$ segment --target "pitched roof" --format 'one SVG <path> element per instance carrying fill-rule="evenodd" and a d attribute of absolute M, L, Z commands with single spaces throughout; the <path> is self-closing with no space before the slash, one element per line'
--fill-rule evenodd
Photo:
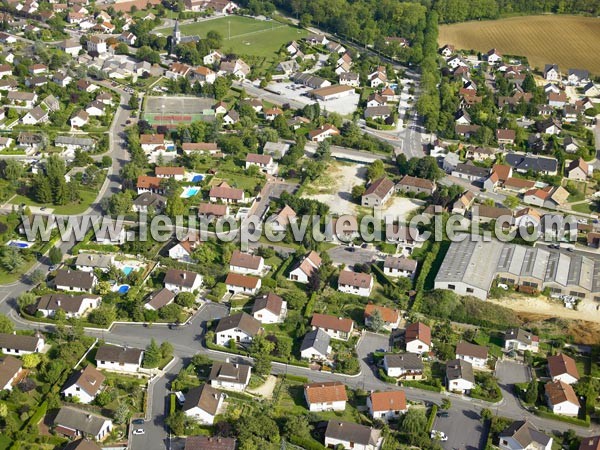
<path fill-rule="evenodd" d="M 347 401 L 348 399 L 345 386 L 342 382 L 319 382 L 305 385 L 304 389 L 306 398 L 309 404 L 320 403 L 328 403 L 340 401 Z"/>
<path fill-rule="evenodd" d="M 545 448 L 552 438 L 541 432 L 531 423 L 523 420 L 519 420 L 512 423 L 510 426 L 500 433 L 499 437 L 511 437 L 517 441 L 523 449 L 530 448 L 530 445 L 536 443 Z"/>
<path fill-rule="evenodd" d="M 57 271 L 55 278 L 55 285 L 58 286 L 75 287 L 87 290 L 91 289 L 94 285 L 95 277 L 93 273 L 80 271 L 75 271 L 68 269 L 64 269 Z"/>
<path fill-rule="evenodd" d="M 22 363 L 20 360 L 9 355 L 4 357 L 5 358 L 0 359 L 0 390 L 2 390 L 20 371 L 22 367 Z"/>
<path fill-rule="evenodd" d="M 142 175 L 138 177 L 136 185 L 137 188 L 146 189 L 159 189 L 163 180 L 159 177 Z"/>
<path fill-rule="evenodd" d="M 567 171 L 570 172 L 578 168 L 585 172 L 585 174 L 589 174 L 589 164 L 582 158 L 572 160 L 568 167 Z"/>
<path fill-rule="evenodd" d="M 212 197 L 228 199 L 235 200 L 241 200 L 244 195 L 244 190 L 240 189 L 233 188 L 223 182 L 219 186 L 215 186 L 210 189 L 209 196 Z"/>
<path fill-rule="evenodd" d="M 406 186 L 417 187 L 423 189 L 433 190 L 435 187 L 435 183 L 429 180 L 408 175 L 405 175 L 397 184 L 401 186 Z"/>
<path fill-rule="evenodd" d="M 88 364 L 85 368 L 71 374 L 62 390 L 64 390 L 74 385 L 76 385 L 89 395 L 93 397 L 99 392 L 106 378 L 103 374 L 90 364 Z"/>
<path fill-rule="evenodd" d="M 345 332 L 350 332 L 353 327 L 353 321 L 350 319 L 323 314 L 317 313 L 313 315 L 311 322 L 311 326 L 314 327 L 333 330 Z"/>
<path fill-rule="evenodd" d="M 7 349 L 15 349 L 23 351 L 28 351 L 32 352 L 36 350 L 38 342 L 41 337 L 40 335 L 35 336 L 21 335 L 5 333 L 0 333 L 0 349 L 6 348 Z"/>
<path fill-rule="evenodd" d="M 387 177 L 383 177 L 378 179 L 371 184 L 364 193 L 363 196 L 374 195 L 382 199 L 392 190 L 394 189 L 394 182 Z"/>
<path fill-rule="evenodd" d="M 387 256 L 384 261 L 384 268 L 391 268 L 404 271 L 408 271 L 412 272 L 416 271 L 418 264 L 416 260 L 413 260 L 403 256 L 401 257 Z"/>
<path fill-rule="evenodd" d="M 283 305 L 283 298 L 271 292 L 270 292 L 255 300 L 252 310 L 253 314 L 264 309 L 269 311 L 278 316 L 280 316 Z"/>
<path fill-rule="evenodd" d="M 580 450 L 600 450 L 600 436 L 596 436 L 592 437 L 584 437 L 581 439 L 581 443 L 579 449 Z"/>
<path fill-rule="evenodd" d="M 175 298 L 175 294 L 171 291 L 166 288 L 162 288 L 154 291 L 147 297 L 148 299 L 147 304 L 156 310 L 157 310 L 171 303 Z"/>
<path fill-rule="evenodd" d="M 250 315 L 244 312 L 242 312 L 225 317 L 220 320 L 215 330 L 216 333 L 236 328 L 240 329 L 251 336 L 257 335 L 261 327 L 261 323 Z"/>
<path fill-rule="evenodd" d="M 423 362 L 419 355 L 412 353 L 403 353 L 399 354 L 385 354 L 384 359 L 387 368 L 397 368 L 409 371 L 422 371 L 424 367 Z"/>
<path fill-rule="evenodd" d="M 364 315 L 365 318 L 371 317 L 375 311 L 379 311 L 381 317 L 384 322 L 394 324 L 398 322 L 399 314 L 398 310 L 390 308 L 369 303 L 365 308 Z"/>
<path fill-rule="evenodd" d="M 339 135 L 340 133 L 338 128 L 333 125 L 329 124 L 326 124 L 322 126 L 309 132 L 309 139 L 313 139 L 321 134 L 325 133 L 325 132 L 329 131 L 333 132 L 333 134 Z"/>
<path fill-rule="evenodd" d="M 185 446 L 184 450 L 235 450 L 236 446 L 236 439 L 232 438 L 213 436 L 215 437 L 199 436 L 190 436 L 185 439 Z"/>
<path fill-rule="evenodd" d="M 272 156 L 264 154 L 248 153 L 245 161 L 249 163 L 259 164 L 263 165 L 267 165 L 271 164 L 272 160 Z"/>
<path fill-rule="evenodd" d="M 209 142 L 207 143 L 201 142 L 203 143 L 182 143 L 182 151 L 205 151 L 214 152 L 219 150 L 218 144 Z"/>
<path fill-rule="evenodd" d="M 203 203 L 200 203 L 198 209 L 199 216 L 200 215 L 212 216 L 221 217 L 227 215 L 228 206 L 225 204 Z"/>
<path fill-rule="evenodd" d="M 479 345 L 473 344 L 466 342 L 459 342 L 456 347 L 456 354 L 459 355 L 471 356 L 471 357 L 483 359 L 487 359 L 488 355 L 488 351 L 486 347 Z"/>
<path fill-rule="evenodd" d="M 246 364 L 235 364 L 227 362 L 214 362 L 209 376 L 209 380 L 227 381 L 228 382 L 245 384 L 247 382 L 249 373 L 251 370 L 251 366 Z"/>
<path fill-rule="evenodd" d="M 548 357 L 548 368 L 551 378 L 564 374 L 568 374 L 577 379 L 580 378 L 576 364 L 574 359 L 564 354 L 559 354 Z"/>
<path fill-rule="evenodd" d="M 138 364 L 144 351 L 141 349 L 130 347 L 124 347 L 109 345 L 101 345 L 98 349 L 95 357 L 96 361 L 103 361 L 133 364 Z"/>
<path fill-rule="evenodd" d="M 405 332 L 405 342 L 408 343 L 417 340 L 419 340 L 427 345 L 431 345 L 431 328 L 424 324 L 420 322 L 416 322 L 411 324 L 406 327 Z"/>
<path fill-rule="evenodd" d="M 399 411 L 403 411 L 407 409 L 406 398 L 404 391 L 387 391 L 385 392 L 372 392 L 370 396 L 373 412 Z"/>
<path fill-rule="evenodd" d="M 338 285 L 346 285 L 355 287 L 360 288 L 367 288 L 371 286 L 372 281 L 372 277 L 370 274 L 355 272 L 347 270 L 342 270 L 339 275 L 338 280 Z"/>
<path fill-rule="evenodd" d="M 316 350 L 323 355 L 327 355 L 331 338 L 330 336 L 321 329 L 317 327 L 317 329 L 309 331 L 304 337 L 299 351 L 303 351 L 312 348 Z"/>
<path fill-rule="evenodd" d="M 260 267 L 261 262 L 263 258 L 259 256 L 253 255 L 249 253 L 245 253 L 238 250 L 235 250 L 232 255 L 230 261 L 231 266 L 247 268 L 247 269 L 256 270 Z"/>
<path fill-rule="evenodd" d="M 511 166 L 502 164 L 495 164 L 492 168 L 492 173 L 495 173 L 498 177 L 500 181 L 504 182 L 509 178 L 512 168 Z"/>
<path fill-rule="evenodd" d="M 61 426 L 80 431 L 93 436 L 98 435 L 103 428 L 106 422 L 111 419 L 83 410 L 68 406 L 62 406 L 53 423 L 57 426 Z"/>
<path fill-rule="evenodd" d="M 143 144 L 142 145 L 146 144 L 163 145 L 164 143 L 164 134 L 143 134 L 139 136 L 140 144 Z"/>
<path fill-rule="evenodd" d="M 254 276 L 241 274 L 230 272 L 227 276 L 225 283 L 226 285 L 242 287 L 248 289 L 255 289 L 258 285 L 260 281 L 260 278 Z"/>
<path fill-rule="evenodd" d="M 364 445 L 376 446 L 381 437 L 382 431 L 359 424 L 334 420 L 329 420 L 325 434 L 326 438 L 330 438 L 343 441 L 356 443 Z"/>
<path fill-rule="evenodd" d="M 197 273 L 193 272 L 184 270 L 170 269 L 166 273 L 164 279 L 164 284 L 172 284 L 176 286 L 183 287 L 191 288 L 195 284 L 197 277 L 201 276 Z"/>
<path fill-rule="evenodd" d="M 181 175 L 185 175 L 185 169 L 186 168 L 182 167 L 160 166 L 162 167 L 156 167 L 155 170 L 155 175 L 158 176 L 162 175 L 165 176 Z"/>
<path fill-rule="evenodd" d="M 568 384 L 564 382 L 560 381 L 554 382 L 548 382 L 545 386 L 545 393 L 551 405 L 556 405 L 560 404 L 564 402 L 568 402 L 578 406 L 579 408 L 580 404 L 578 398 L 573 388 Z"/>
<path fill-rule="evenodd" d="M 65 294 L 46 294 L 39 298 L 35 308 L 36 311 L 40 310 L 55 311 L 60 309 L 68 313 L 75 313 L 79 312 L 83 301 L 86 299 L 96 299 L 100 300 L 102 296 L 94 295 L 77 295 L 73 296 Z"/>
<path fill-rule="evenodd" d="M 462 379 L 474 383 L 475 381 L 473 370 L 471 363 L 458 359 L 454 359 L 456 360 L 451 360 L 446 363 L 446 379 L 451 380 Z"/>
<path fill-rule="evenodd" d="M 185 395 L 185 400 L 181 410 L 188 411 L 194 408 L 198 407 L 204 411 L 212 415 L 216 415 L 221 397 L 222 393 L 208 384 L 203 384 L 203 385 L 190 389 Z"/>

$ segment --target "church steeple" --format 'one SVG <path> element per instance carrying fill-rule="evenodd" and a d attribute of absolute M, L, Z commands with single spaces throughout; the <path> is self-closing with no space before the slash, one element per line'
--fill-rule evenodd
<path fill-rule="evenodd" d="M 171 42 L 171 54 L 175 54 L 175 48 L 181 41 L 181 33 L 179 29 L 179 26 L 178 19 L 176 19 L 173 31 Z"/>

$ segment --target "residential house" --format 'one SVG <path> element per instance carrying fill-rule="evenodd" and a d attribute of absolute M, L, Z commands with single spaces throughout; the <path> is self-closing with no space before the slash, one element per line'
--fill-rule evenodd
<path fill-rule="evenodd" d="M 106 112 L 106 108 L 105 104 L 99 101 L 95 100 L 88 105 L 85 109 L 89 116 L 99 117 L 100 116 L 104 116 Z"/>
<path fill-rule="evenodd" d="M 85 368 L 72 373 L 63 387 L 61 394 L 67 399 L 71 401 L 75 399 L 80 403 L 87 404 L 91 403 L 104 386 L 105 376 L 91 364 L 88 364 Z"/>
<path fill-rule="evenodd" d="M 568 100 L 566 93 L 562 92 L 560 93 L 549 93 L 547 97 L 548 97 L 548 105 L 554 108 L 560 108 L 564 107 Z"/>
<path fill-rule="evenodd" d="M 340 382 L 337 381 L 333 382 L 320 382 L 304 385 L 304 395 L 308 408 L 311 412 L 332 411 L 344 411 L 348 400 L 345 385 Z"/>
<path fill-rule="evenodd" d="M 488 160 L 496 160 L 496 150 L 492 148 L 488 147 L 473 146 L 469 146 L 466 150 L 466 158 L 478 162 L 485 162 Z"/>
<path fill-rule="evenodd" d="M 567 80 L 568 84 L 575 86 L 582 85 L 586 85 L 590 80 L 590 76 L 589 71 L 581 69 L 568 69 Z"/>
<path fill-rule="evenodd" d="M 372 392 L 368 398 L 367 396 L 367 405 L 371 417 L 388 422 L 390 420 L 398 420 L 400 416 L 408 410 L 406 399 L 405 391 L 386 391 L 384 392 Z"/>
<path fill-rule="evenodd" d="M 240 80 L 245 79 L 249 74 L 251 70 L 249 65 L 240 59 L 238 59 L 231 61 L 221 61 L 219 71 L 227 75 L 232 75 Z"/>
<path fill-rule="evenodd" d="M 367 108 L 372 108 L 384 106 L 387 104 L 387 99 L 378 93 L 373 93 L 368 97 L 367 102 Z"/>
<path fill-rule="evenodd" d="M 198 83 L 203 86 L 205 84 L 213 84 L 216 80 L 217 74 L 209 68 L 202 66 L 193 69 L 191 75 L 191 79 L 194 83 Z"/>
<path fill-rule="evenodd" d="M 87 42 L 87 50 L 90 55 L 102 55 L 107 52 L 107 44 L 105 38 L 99 35 L 91 35 Z"/>
<path fill-rule="evenodd" d="M 392 180 L 386 177 L 383 177 L 371 183 L 371 184 L 364 193 L 361 198 L 361 202 L 362 206 L 383 206 L 390 198 L 393 195 L 395 186 Z"/>
<path fill-rule="evenodd" d="M 184 167 L 162 166 L 157 166 L 155 169 L 155 176 L 159 178 L 166 178 L 164 179 L 172 178 L 178 181 L 183 181 L 185 177 L 186 172 Z"/>
<path fill-rule="evenodd" d="M 573 180 L 586 181 L 588 177 L 592 175 L 593 166 L 589 165 L 583 158 L 579 158 L 570 162 L 566 169 L 567 178 Z"/>
<path fill-rule="evenodd" d="M 80 295 L 74 296 L 63 294 L 45 294 L 39 298 L 35 306 L 36 313 L 40 313 L 43 317 L 54 317 L 57 311 L 62 310 L 67 318 L 78 318 L 82 317 L 91 310 L 98 308 L 103 298 L 98 295 Z"/>
<path fill-rule="evenodd" d="M 164 286 L 168 289 L 176 293 L 183 292 L 193 292 L 197 290 L 201 287 L 203 279 L 201 275 L 195 272 L 185 270 L 169 269 L 166 273 L 164 279 Z"/>
<path fill-rule="evenodd" d="M 360 76 L 358 73 L 350 72 L 344 72 L 339 74 L 338 83 L 341 85 L 346 86 L 350 86 L 356 88 L 360 86 Z"/>
<path fill-rule="evenodd" d="M 420 194 L 432 195 L 436 191 L 436 187 L 435 183 L 429 180 L 422 178 L 414 177 L 409 175 L 405 175 L 396 185 L 396 189 L 398 192 Z"/>
<path fill-rule="evenodd" d="M 348 270 L 342 270 L 338 277 L 338 290 L 342 292 L 366 297 L 370 296 L 373 286 L 373 278 L 370 274 L 353 272 Z"/>
<path fill-rule="evenodd" d="M 300 351 L 301 358 L 311 360 L 318 360 L 323 361 L 328 359 L 330 354 L 331 354 L 332 348 L 330 344 L 331 338 L 329 334 L 328 334 L 320 328 L 315 329 L 310 331 L 305 335 L 301 344 Z"/>
<path fill-rule="evenodd" d="M 221 218 L 225 217 L 229 215 L 229 206 L 226 204 L 202 203 L 200 203 L 198 207 L 198 213 L 199 217 L 204 218 L 211 220 L 215 218 Z"/>
<path fill-rule="evenodd" d="M 525 207 L 517 211 L 514 215 L 514 226 L 517 228 L 528 229 L 526 228 L 532 227 L 536 228 L 540 225 L 541 219 L 541 215 L 538 211 L 534 209 L 529 207 Z"/>
<path fill-rule="evenodd" d="M 537 353 L 539 349 L 539 337 L 526 330 L 519 328 L 511 328 L 506 331 L 504 335 L 504 350 L 527 351 Z"/>
<path fill-rule="evenodd" d="M 580 378 L 578 370 L 574 359 L 562 353 L 557 355 L 549 356 L 547 360 L 548 362 L 548 372 L 553 382 L 560 381 L 570 385 L 576 383 Z"/>
<path fill-rule="evenodd" d="M 354 423 L 344 422 L 337 420 L 330 420 L 325 431 L 325 447 L 330 448 L 337 448 L 341 447 L 348 450 L 380 450 L 384 439 L 382 435 L 382 431 L 377 429 Z"/>
<path fill-rule="evenodd" d="M 271 292 L 258 298 L 257 298 L 254 303 L 252 310 L 252 314 L 254 318 L 263 324 L 283 323 L 287 314 L 287 302 L 283 300 L 283 298 Z"/>
<path fill-rule="evenodd" d="M 244 312 L 241 312 L 236 314 L 225 317 L 220 320 L 215 330 L 216 345 L 227 346 L 232 339 L 235 343 L 245 344 L 250 344 L 255 336 L 261 331 L 261 323 L 250 315 Z"/>
<path fill-rule="evenodd" d="M 473 388 L 475 384 L 475 380 L 471 363 L 460 359 L 454 359 L 456 360 L 451 360 L 446 363 L 446 379 L 448 391 L 461 393 L 462 394 L 469 393 Z"/>
<path fill-rule="evenodd" d="M 142 134 L 139 139 L 142 149 L 146 153 L 151 153 L 159 149 L 164 149 L 165 143 L 164 134 Z"/>
<path fill-rule="evenodd" d="M 184 450 L 236 450 L 236 439 L 223 437 L 189 436 L 185 440 L 185 446 Z"/>
<path fill-rule="evenodd" d="M 377 305 L 370 303 L 365 307 L 364 316 L 364 321 L 366 326 L 370 326 L 372 323 L 372 319 L 375 314 L 379 315 L 379 317 L 382 321 L 384 329 L 391 330 L 395 329 L 398 327 L 400 319 L 400 315 L 398 310 L 387 307 Z"/>
<path fill-rule="evenodd" d="M 276 174 L 277 170 L 277 164 L 273 162 L 273 157 L 270 155 L 264 154 L 248 153 L 246 157 L 246 169 L 256 165 L 261 171 L 266 173 L 272 175 Z"/>
<path fill-rule="evenodd" d="M 200 239 L 182 239 L 169 249 L 168 253 L 170 258 L 183 262 L 189 263 L 194 262 L 193 253 L 200 243 Z"/>
<path fill-rule="evenodd" d="M 232 109 L 231 108 L 223 117 L 223 123 L 230 126 L 236 124 L 240 119 L 238 112 Z"/>
<path fill-rule="evenodd" d="M 555 158 L 551 157 L 520 153 L 515 152 L 513 153 L 507 153 L 505 156 L 506 163 L 519 173 L 526 173 L 531 171 L 535 174 L 542 175 L 557 175 L 558 163 Z"/>
<path fill-rule="evenodd" d="M 21 335 L 6 333 L 0 333 L 0 352 L 6 355 L 22 356 L 22 355 L 34 353 L 40 353 L 43 351 L 45 344 L 45 340 L 41 334 L 37 334 L 33 336 L 27 335 Z"/>
<path fill-rule="evenodd" d="M 559 135 L 562 131 L 562 125 L 560 121 L 555 118 L 548 118 L 543 120 L 542 120 L 535 123 L 535 128 L 538 133 L 553 135 Z"/>
<path fill-rule="evenodd" d="M 321 142 L 330 137 L 339 135 L 340 133 L 338 129 L 334 125 L 326 124 L 314 130 L 308 132 L 309 140 L 313 142 Z"/>
<path fill-rule="evenodd" d="M 459 214 L 463 215 L 467 213 L 471 208 L 475 200 L 475 196 L 473 192 L 467 189 L 453 204 L 452 209 L 452 214 Z M 490 176 L 488 179 L 492 177 Z M 485 181 L 484 186 L 485 188 Z"/>
<path fill-rule="evenodd" d="M 418 262 L 414 260 L 408 258 L 404 256 L 401 257 L 387 256 L 384 261 L 383 268 L 384 274 L 390 277 L 405 277 L 413 279 L 416 273 Z"/>
<path fill-rule="evenodd" d="M 37 94 L 32 92 L 10 91 L 6 96 L 6 100 L 12 105 L 20 106 L 26 109 L 31 109 L 37 100 Z"/>
<path fill-rule="evenodd" d="M 9 355 L 4 357 L 0 358 L 0 392 L 5 390 L 10 391 L 21 378 L 24 374 L 21 360 Z"/>
<path fill-rule="evenodd" d="M 486 57 L 488 64 L 493 65 L 494 65 L 502 61 L 502 54 L 496 49 L 492 49 L 487 52 Z"/>
<path fill-rule="evenodd" d="M 303 258 L 290 272 L 288 275 L 288 280 L 295 281 L 301 283 L 308 283 L 310 279 L 313 275 L 320 267 L 322 262 L 320 257 L 315 251 L 311 251 L 308 255 Z"/>
<path fill-rule="evenodd" d="M 233 295 L 239 294 L 250 295 L 255 295 L 260 290 L 261 284 L 261 279 L 251 275 L 242 275 L 244 274 L 229 272 L 225 281 L 227 292 Z"/>
<path fill-rule="evenodd" d="M 600 450 L 600 436 L 595 436 L 591 437 L 585 437 L 581 439 L 581 443 L 579 447 L 579 450 Z"/>
<path fill-rule="evenodd" d="M 63 51 L 73 57 L 77 57 L 82 50 L 82 46 L 79 41 L 80 40 L 74 39 L 68 39 L 62 42 L 58 45 Z"/>
<path fill-rule="evenodd" d="M 387 123 L 391 123 L 393 119 L 391 119 L 392 115 L 392 111 L 390 107 L 386 105 L 382 106 L 367 107 L 364 111 L 364 118 L 368 120 L 382 120 Z"/>
<path fill-rule="evenodd" d="M 510 145 L 514 144 L 514 139 L 515 141 L 516 134 L 515 130 L 509 129 L 497 129 L 496 132 L 496 139 L 499 145 Z"/>
<path fill-rule="evenodd" d="M 286 204 L 276 215 L 274 215 L 268 222 L 270 226 L 273 231 L 285 231 L 290 223 L 296 222 L 296 214 L 294 210 Z"/>
<path fill-rule="evenodd" d="M 221 201 L 225 203 L 234 203 L 243 202 L 245 197 L 244 191 L 241 189 L 233 188 L 223 181 L 217 186 L 212 187 L 209 192 L 209 197 L 211 202 L 216 202 Z"/>
<path fill-rule="evenodd" d="M 312 45 L 326 45 L 330 42 L 329 41 L 325 35 L 314 34 L 310 34 L 304 38 L 305 42 Z"/>
<path fill-rule="evenodd" d="M 190 418 L 202 424 L 212 425 L 216 416 L 222 407 L 225 396 L 221 392 L 214 388 L 209 384 L 204 384 L 200 386 L 192 388 L 185 394 L 185 400 L 182 406 L 182 410 L 186 417 Z"/>
<path fill-rule="evenodd" d="M 57 271 L 54 281 L 55 288 L 58 290 L 78 292 L 86 292 L 90 293 L 96 285 L 98 281 L 96 276 L 93 273 L 76 271 L 69 269 L 64 269 Z"/>
<path fill-rule="evenodd" d="M 263 155 L 270 155 L 273 159 L 277 160 L 282 158 L 288 151 L 290 147 L 290 144 L 283 142 L 266 142 L 263 148 Z"/>
<path fill-rule="evenodd" d="M 431 328 L 420 322 L 415 322 L 406 327 L 404 335 L 404 339 L 406 352 L 418 354 L 428 353 L 432 347 L 431 334 Z"/>
<path fill-rule="evenodd" d="M 572 387 L 568 384 L 562 381 L 555 381 L 553 382 L 549 382 L 544 386 L 546 399 L 548 406 L 554 414 L 574 417 L 578 416 L 580 405 L 577 395 Z"/>
<path fill-rule="evenodd" d="M 423 378 L 424 365 L 420 355 L 413 353 L 404 353 L 400 354 L 386 354 L 384 357 L 384 366 L 386 373 L 389 377 L 407 380 L 419 380 Z"/>
<path fill-rule="evenodd" d="M 245 390 L 249 383 L 251 375 L 251 366 L 247 364 L 241 364 L 226 362 L 220 362 L 214 361 L 208 379 L 212 387 L 219 388 L 241 392 Z"/>
<path fill-rule="evenodd" d="M 123 347 L 104 344 L 100 346 L 97 350 L 95 358 L 97 368 L 100 369 L 119 372 L 132 373 L 138 372 L 141 367 L 144 354 L 144 350 L 131 347 Z"/>
<path fill-rule="evenodd" d="M 334 315 L 321 314 L 315 313 L 312 318 L 311 323 L 312 330 L 321 329 L 332 338 L 335 339 L 347 341 L 351 335 L 354 328 L 354 323 L 351 319 L 333 316 Z"/>
<path fill-rule="evenodd" d="M 191 155 L 195 153 L 204 153 L 214 155 L 220 153 L 220 149 L 216 143 L 187 143 L 183 142 L 182 145 L 183 154 L 184 153 L 187 155 Z"/>
<path fill-rule="evenodd" d="M 489 170 L 482 167 L 476 166 L 471 162 L 466 163 L 458 163 L 452 172 L 452 176 L 455 177 L 468 180 L 470 182 L 476 182 L 483 183 L 489 175 Z"/>
<path fill-rule="evenodd" d="M 468 362 L 477 368 L 485 368 L 487 364 L 488 354 L 488 349 L 484 346 L 469 343 L 464 341 L 458 343 L 456 347 L 456 358 L 464 361 Z"/>
<path fill-rule="evenodd" d="M 70 119 L 70 126 L 73 128 L 80 128 L 88 124 L 89 120 L 89 114 L 84 110 L 79 110 L 79 111 L 73 114 Z"/>
<path fill-rule="evenodd" d="M 157 311 L 166 306 L 170 304 L 174 301 L 176 296 L 174 292 L 166 288 L 162 288 L 154 291 L 146 297 L 147 301 L 144 305 L 144 308 L 150 310 Z"/>
<path fill-rule="evenodd" d="M 98 441 L 102 441 L 108 437 L 113 428 L 112 420 L 100 415 L 92 413 L 89 411 L 69 406 L 63 406 L 59 411 L 54 420 L 55 431 L 59 434 L 67 436 L 71 438 L 76 437 L 88 437 Z"/>
<path fill-rule="evenodd" d="M 48 112 L 39 106 L 36 106 L 25 114 L 21 119 L 21 122 L 25 125 L 33 125 L 45 123 L 49 121 L 49 116 Z"/>
<path fill-rule="evenodd" d="M 552 450 L 553 438 L 548 436 L 540 431 L 532 424 L 525 420 L 518 420 L 511 424 L 499 434 L 499 442 L 498 446 L 500 450 Z"/>
<path fill-rule="evenodd" d="M 559 68 L 557 64 L 546 64 L 543 72 L 543 76 L 545 80 L 550 81 L 559 81 L 560 79 L 560 73 Z"/>
<path fill-rule="evenodd" d="M 139 213 L 143 212 L 146 213 L 154 212 L 155 213 L 159 213 L 165 209 L 167 200 L 164 196 L 155 193 L 149 192 L 143 192 L 133 201 L 132 210 Z"/>
<path fill-rule="evenodd" d="M 220 52 L 213 50 L 203 57 L 203 64 L 207 66 L 211 66 L 219 62 L 223 59 L 223 55 Z"/>

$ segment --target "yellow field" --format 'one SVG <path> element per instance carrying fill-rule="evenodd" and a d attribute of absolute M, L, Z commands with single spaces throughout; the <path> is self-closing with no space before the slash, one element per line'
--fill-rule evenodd
<path fill-rule="evenodd" d="M 496 47 L 501 53 L 527 56 L 532 67 L 542 69 L 547 62 L 559 64 L 561 72 L 566 73 L 569 68 L 587 69 L 596 75 L 600 75 L 600 19 L 587 17 L 554 15 L 541 15 L 539 16 L 522 16 L 492 21 L 476 21 L 439 26 L 439 45 L 452 44 L 458 49 L 471 49 L 484 52 Z"/>

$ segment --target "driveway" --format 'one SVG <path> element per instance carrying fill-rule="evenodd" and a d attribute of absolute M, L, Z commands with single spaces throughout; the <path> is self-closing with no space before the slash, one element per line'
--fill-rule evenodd
<path fill-rule="evenodd" d="M 349 267 L 358 264 L 363 264 L 370 263 L 377 258 L 377 251 L 358 247 L 337 246 L 332 248 L 327 252 L 331 259 L 333 264 L 338 265 L 344 264 Z"/>
<path fill-rule="evenodd" d="M 528 366 L 511 360 L 497 361 L 495 376 L 497 377 L 499 386 L 501 388 L 505 407 L 510 408 L 516 411 L 520 408 L 520 406 L 514 392 L 514 384 L 519 383 L 525 383 L 530 381 L 530 374 Z"/>
<path fill-rule="evenodd" d="M 377 374 L 377 370 L 372 369 L 369 364 L 369 355 L 379 349 L 383 349 L 387 351 L 391 348 L 390 336 L 369 332 L 365 332 L 362 337 L 356 349 L 361 366 L 361 370 L 363 373 L 374 372 L 375 376 Z"/>
<path fill-rule="evenodd" d="M 482 424 L 479 412 L 474 409 L 466 407 L 452 407 L 449 411 L 449 417 L 437 417 L 434 422 L 433 429 L 444 432 L 448 436 L 448 440 L 442 443 L 443 448 L 449 450 L 479 450 L 485 448 L 488 432 L 487 427 Z"/>

